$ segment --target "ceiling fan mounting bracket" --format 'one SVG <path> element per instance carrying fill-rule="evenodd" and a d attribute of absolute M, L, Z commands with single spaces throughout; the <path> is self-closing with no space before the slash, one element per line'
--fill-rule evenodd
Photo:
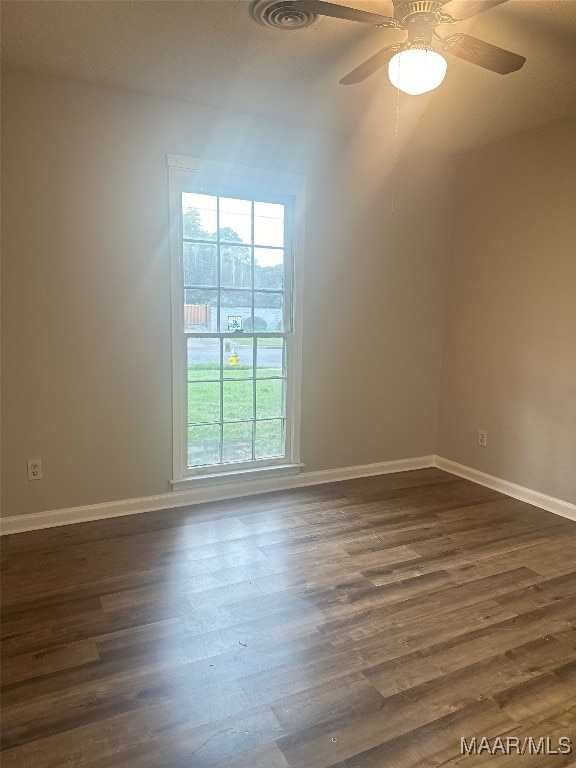
<path fill-rule="evenodd" d="M 462 19 L 454 18 L 448 13 L 440 11 L 437 14 L 438 22 L 443 25 L 446 24 L 458 24 L 462 22 Z"/>
<path fill-rule="evenodd" d="M 387 21 L 383 22 L 377 24 L 376 26 L 380 28 L 402 28 L 400 24 L 395 20 L 395 19 L 391 18 Z"/>
<path fill-rule="evenodd" d="M 465 35 L 461 33 L 454 34 L 449 36 L 445 38 L 441 37 L 434 31 L 434 38 L 438 40 L 441 44 L 442 50 L 447 51 L 453 46 L 457 43 L 465 38 Z"/>

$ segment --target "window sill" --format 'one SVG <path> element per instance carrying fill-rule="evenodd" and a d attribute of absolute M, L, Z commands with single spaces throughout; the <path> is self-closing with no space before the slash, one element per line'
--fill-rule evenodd
<path fill-rule="evenodd" d="M 254 480 L 263 480 L 283 476 L 300 474 L 303 464 L 286 464 L 284 465 L 273 465 L 268 467 L 254 468 L 207 474 L 200 474 L 170 481 L 174 491 L 189 489 L 193 487 L 210 486 Z"/>

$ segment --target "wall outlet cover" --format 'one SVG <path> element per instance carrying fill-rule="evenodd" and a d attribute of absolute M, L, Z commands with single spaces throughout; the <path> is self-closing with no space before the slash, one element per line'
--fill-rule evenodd
<path fill-rule="evenodd" d="M 42 479 L 42 472 L 41 459 L 30 459 L 27 461 L 28 477 L 29 480 L 37 480 Z"/>

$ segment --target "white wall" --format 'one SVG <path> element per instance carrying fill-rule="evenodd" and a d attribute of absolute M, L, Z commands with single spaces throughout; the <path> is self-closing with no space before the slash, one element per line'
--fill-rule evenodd
<path fill-rule="evenodd" d="M 236 113 L 21 72 L 3 72 L 2 202 L 3 288 L 3 514 L 8 516 L 167 492 L 171 473 L 171 410 L 168 225 L 166 153 L 182 154 L 304 174 L 308 177 L 304 312 L 302 458 L 309 472 L 434 453 L 444 298 L 450 222 L 451 160 L 415 156 L 392 172 L 389 147 L 366 146 L 366 142 Z M 45 478 L 37 483 L 26 480 L 26 459 L 41 457 Z M 347 306 L 340 316 L 331 310 Z"/>
<path fill-rule="evenodd" d="M 454 225 L 449 278 L 438 432 L 439 455 L 489 474 L 569 502 L 576 502 L 576 120 L 572 118 L 462 155 L 457 159 L 454 204 Z M 478 446 L 478 429 L 488 430 L 488 447 Z"/>

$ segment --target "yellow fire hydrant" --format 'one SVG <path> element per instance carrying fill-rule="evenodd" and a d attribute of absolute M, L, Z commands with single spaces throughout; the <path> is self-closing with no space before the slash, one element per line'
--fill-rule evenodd
<path fill-rule="evenodd" d="M 240 362 L 239 356 L 235 350 L 232 350 L 229 359 L 229 363 L 232 365 L 238 365 Z"/>

